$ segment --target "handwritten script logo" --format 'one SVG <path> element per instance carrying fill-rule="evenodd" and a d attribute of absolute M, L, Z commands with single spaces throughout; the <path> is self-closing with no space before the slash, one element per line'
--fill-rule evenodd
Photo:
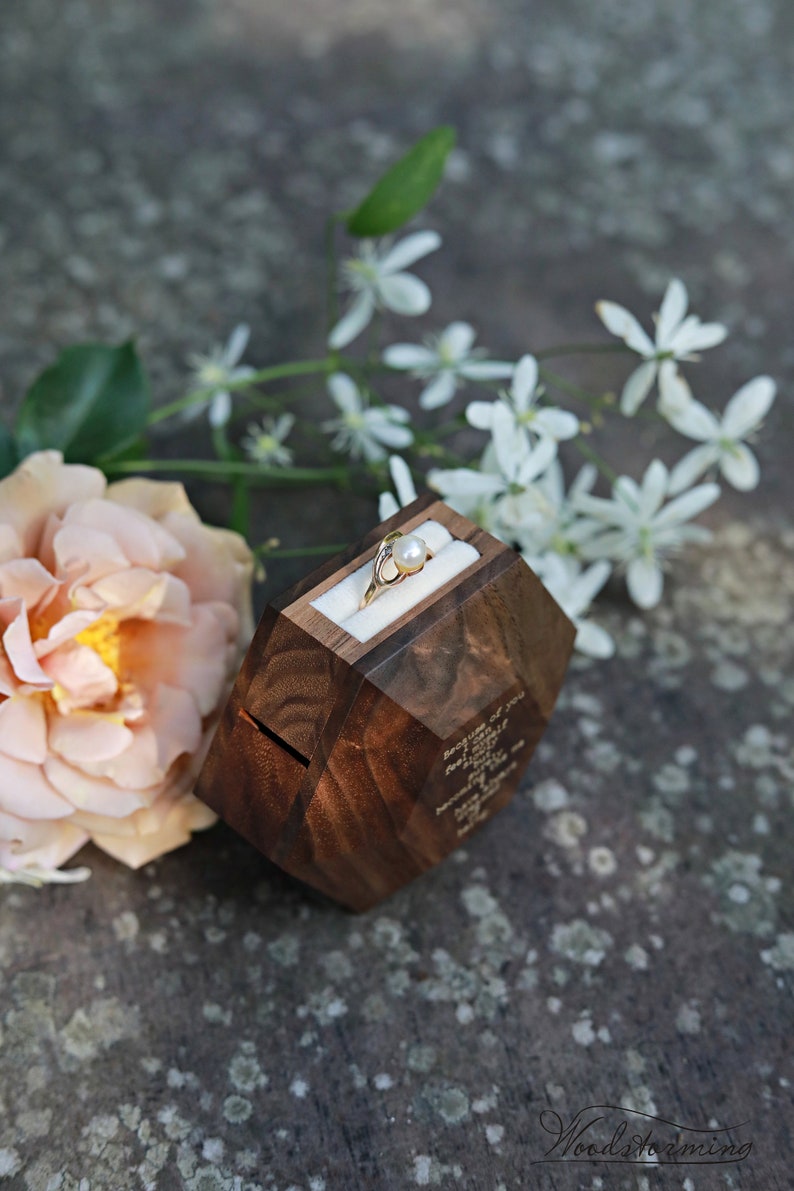
<path fill-rule="evenodd" d="M 730 1138 L 749 1122 L 717 1129 L 698 1129 L 618 1105 L 592 1105 L 581 1110 L 566 1124 L 556 1111 L 547 1109 L 540 1113 L 540 1125 L 554 1140 L 542 1158 L 534 1160 L 533 1164 L 552 1162 L 619 1162 L 650 1165 L 671 1164 L 677 1165 L 738 1163 L 744 1161 L 752 1150 L 752 1141 L 739 1142 Z"/>

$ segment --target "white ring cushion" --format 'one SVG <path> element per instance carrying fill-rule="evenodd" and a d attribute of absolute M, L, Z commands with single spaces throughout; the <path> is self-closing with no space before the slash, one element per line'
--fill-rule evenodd
<path fill-rule="evenodd" d="M 310 605 L 358 640 L 365 643 L 416 605 L 474 564 L 481 555 L 471 544 L 453 538 L 445 527 L 435 521 L 429 520 L 409 531 L 424 540 L 434 557 L 428 560 L 421 571 L 408 577 L 401 583 L 383 591 L 365 608 L 359 611 L 359 605 L 372 576 L 372 560 L 312 601 Z"/>

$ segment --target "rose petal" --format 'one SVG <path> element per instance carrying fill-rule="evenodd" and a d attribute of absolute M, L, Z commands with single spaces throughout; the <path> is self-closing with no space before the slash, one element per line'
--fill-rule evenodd
<path fill-rule="evenodd" d="M 15 678 L 21 683 L 26 683 L 42 689 L 49 689 L 53 683 L 41 667 L 36 657 L 31 639 L 29 622 L 22 599 L 17 599 L 0 600 L 0 626 L 5 656 L 12 669 Z"/>
<path fill-rule="evenodd" d="M 117 678 L 112 669 L 104 663 L 98 653 L 92 647 L 72 642 L 49 654 L 43 661 L 43 669 L 65 693 L 57 692 L 58 707 L 61 714 L 67 714 L 79 709 L 89 708 L 112 698 L 118 688 Z"/>
<path fill-rule="evenodd" d="M 123 669 L 135 675 L 137 685 L 152 698 L 161 683 L 186 689 L 192 693 L 202 716 L 209 714 L 216 706 L 225 690 L 228 680 L 226 626 L 214 612 L 212 605 L 194 605 L 190 627 L 141 621 L 128 622 L 123 641 L 122 662 Z"/>
<path fill-rule="evenodd" d="M 177 800 L 166 798 L 149 810 L 140 812 L 131 818 L 138 832 L 135 837 L 119 837 L 108 834 L 94 834 L 93 839 L 96 845 L 112 856 L 135 868 L 140 867 L 151 860 L 188 842 L 192 831 L 203 829 L 212 825 L 218 818 L 209 808 L 191 795 L 186 795 Z"/>
<path fill-rule="evenodd" d="M 242 536 L 229 530 L 204 525 L 174 514 L 168 514 L 164 523 L 185 548 L 186 558 L 172 569 L 174 575 L 185 582 L 190 590 L 194 604 L 216 601 L 232 606 L 239 615 L 239 641 L 242 646 L 247 646 L 253 633 L 253 616 L 251 602 L 251 582 L 253 571 L 253 554 Z"/>
<path fill-rule="evenodd" d="M 53 587 L 58 587 L 58 581 L 36 558 L 21 558 L 0 564 L 0 598 L 19 598 L 23 600 L 27 610 L 34 608 Z"/>
<path fill-rule="evenodd" d="M 58 819 L 71 814 L 72 808 L 54 789 L 47 780 L 40 766 L 21 761 L 0 753 L 0 810 L 25 818 L 34 819 Z"/>
<path fill-rule="evenodd" d="M 157 795 L 158 787 L 150 791 L 125 789 L 106 779 L 87 774 L 84 770 L 70 765 L 58 757 L 50 756 L 44 766 L 45 774 L 53 786 L 78 810 L 115 818 L 123 818 L 146 806 Z"/>
<path fill-rule="evenodd" d="M 114 614 L 120 620 L 132 618 L 155 619 L 185 624 L 190 624 L 191 593 L 186 583 L 170 574 L 157 573 L 144 567 L 132 567 L 128 570 L 122 571 L 99 580 L 92 584 L 92 590 Z"/>
<path fill-rule="evenodd" d="M 106 499 L 138 511 L 157 521 L 161 521 L 170 513 L 179 513 L 199 523 L 199 517 L 189 500 L 183 484 L 176 482 L 166 482 L 136 477 L 115 482 L 107 487 Z"/>
<path fill-rule="evenodd" d="M 194 698 L 187 690 L 161 684 L 151 707 L 151 724 L 158 743 L 158 761 L 163 773 L 167 772 L 174 760 L 182 754 L 194 754 L 202 741 L 202 722 Z"/>
<path fill-rule="evenodd" d="M 130 733 L 131 738 L 126 748 L 110 759 L 84 762 L 81 767 L 92 776 L 108 779 L 123 789 L 139 791 L 162 784 L 165 774 L 158 760 L 158 743 L 154 732 L 148 724 L 133 723 Z"/>
<path fill-rule="evenodd" d="M 99 579 L 123 569 L 129 568 L 130 563 L 113 536 L 109 533 L 86 526 L 72 524 L 61 526 L 53 536 L 53 551 L 59 577 L 66 577 L 74 584 L 89 585 Z"/>
<path fill-rule="evenodd" d="M 76 826 L 69 819 L 47 820 L 28 820 L 0 812 L 0 866 L 12 871 L 29 867 L 39 867 L 43 869 L 55 869 L 77 852 L 89 839 L 87 831 Z"/>
<path fill-rule="evenodd" d="M 83 711 L 76 711 L 67 715 L 54 714 L 50 717 L 49 730 L 49 743 L 51 748 L 65 759 L 77 763 L 101 763 L 117 757 L 132 743 L 133 733 L 123 722 L 109 716 Z"/>
<path fill-rule="evenodd" d="M 22 696 L 18 695 L 4 700 L 0 705 L 0 750 L 7 756 L 23 761 L 39 765 L 45 761 L 47 754 L 47 732 L 46 717 L 41 699 L 34 696 Z"/>
<path fill-rule="evenodd" d="M 29 455 L 16 470 L 0 482 L 0 522 L 11 526 L 19 537 L 22 555 L 32 556 L 38 553 L 39 536 L 46 519 L 53 513 L 60 515 L 75 501 L 101 497 L 107 484 L 104 475 L 97 469 L 81 465 L 65 464 L 59 451 L 41 451 Z"/>
<path fill-rule="evenodd" d="M 16 531 L 13 526 L 6 524 L 0 524 L 0 562 L 6 562 L 18 558 L 22 555 L 23 551 L 22 543 L 19 535 Z"/>
<path fill-rule="evenodd" d="M 159 570 L 170 569 L 184 557 L 184 548 L 161 524 L 135 509 L 115 502 L 103 500 L 93 500 L 73 506 L 67 510 L 63 521 L 66 526 L 77 525 L 107 534 L 114 540 L 130 564 Z"/>

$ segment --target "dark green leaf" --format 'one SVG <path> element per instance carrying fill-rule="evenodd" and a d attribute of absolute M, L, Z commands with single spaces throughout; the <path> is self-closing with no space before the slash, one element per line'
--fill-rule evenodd
<path fill-rule="evenodd" d="M 449 126 L 440 126 L 427 134 L 381 178 L 360 205 L 346 217 L 346 226 L 351 235 L 358 237 L 374 237 L 392 232 L 404 225 L 427 204 L 440 182 L 447 157 L 455 142 L 455 130 Z"/>
<path fill-rule="evenodd" d="M 17 418 L 16 431 L 21 453 L 27 454 L 35 450 L 50 448 L 62 450 L 67 461 L 92 462 L 100 456 L 118 453 L 138 437 L 145 427 L 150 401 L 148 382 L 132 341 L 117 347 L 88 344 L 71 347 L 64 350 L 53 365 L 40 374 L 26 395 Z"/>
<path fill-rule="evenodd" d="M 16 467 L 18 460 L 18 452 L 16 443 L 14 437 L 4 424 L 0 423 L 0 478 L 6 476 Z"/>

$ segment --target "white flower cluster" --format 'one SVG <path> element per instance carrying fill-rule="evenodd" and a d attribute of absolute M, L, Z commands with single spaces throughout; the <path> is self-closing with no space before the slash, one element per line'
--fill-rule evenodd
<path fill-rule="evenodd" d="M 658 458 L 651 461 L 639 482 L 627 475 L 615 477 L 609 498 L 592 494 L 598 469 L 587 463 L 566 490 L 557 451 L 560 441 L 576 439 L 582 427 L 573 412 L 550 404 L 540 383 L 537 359 L 527 354 L 514 366 L 473 357 L 474 329 L 458 322 L 424 347 L 402 344 L 387 348 L 382 358 L 390 367 L 407 370 L 425 383 L 419 403 L 425 410 L 446 403 L 464 381 L 487 382 L 510 375 L 510 386 L 489 400 L 474 400 L 466 408 L 467 423 L 491 436 L 479 460 L 467 467 L 430 470 L 427 483 L 455 508 L 519 550 L 577 626 L 577 648 L 591 656 L 610 657 L 615 645 L 608 633 L 585 617 L 590 605 L 617 565 L 624 571 L 629 594 L 639 608 L 653 608 L 662 598 L 665 559 L 684 544 L 708 539 L 707 529 L 690 523 L 721 495 L 715 482 L 695 483 L 715 468 L 737 489 L 748 490 L 759 482 L 759 464 L 744 440 L 757 430 L 775 398 L 775 383 L 768 377 L 754 378 L 730 400 L 721 419 L 695 400 L 678 364 L 697 360 L 696 352 L 721 343 L 728 330 L 687 313 L 688 297 L 684 284 L 676 279 L 669 284 L 657 316 L 654 342 L 631 313 L 613 302 L 600 302 L 596 309 L 605 325 L 643 359 L 624 385 L 620 408 L 627 417 L 635 414 L 656 381 L 659 391 L 658 411 L 677 432 L 700 443 L 669 470 Z M 390 460 L 397 495 L 403 506 L 416 496 L 410 473 L 403 460 Z M 381 497 L 381 517 L 391 515 L 398 505 L 389 493 Z"/>
<path fill-rule="evenodd" d="M 634 416 L 656 383 L 658 412 L 674 431 L 696 443 L 671 469 L 653 458 L 640 479 L 615 474 L 600 460 L 598 465 L 612 480 L 609 496 L 594 494 L 599 468 L 587 462 L 566 490 L 558 444 L 570 441 L 592 459 L 599 459 L 580 437 L 587 429 L 573 412 L 555 405 L 547 395 L 537 358 L 527 353 L 515 363 L 491 359 L 475 345 L 476 331 L 468 322 L 456 321 L 421 344 L 400 341 L 385 348 L 375 368 L 372 359 L 352 360 L 339 354 L 363 332 L 378 311 L 407 316 L 425 315 L 432 303 L 427 284 L 407 270 L 442 244 L 436 232 L 417 232 L 397 241 L 363 241 L 357 254 L 343 263 L 340 278 L 352 298 L 329 335 L 328 391 L 337 415 L 321 424 L 333 450 L 378 468 L 388 459 L 396 494 L 383 493 L 379 504 L 382 520 L 417 497 L 411 470 L 398 452 L 416 445 L 409 409 L 380 401 L 369 382 L 376 369 L 406 373 L 422 383 L 417 406 L 434 411 L 448 404 L 462 386 L 476 385 L 486 392 L 465 407 L 466 422 L 489 437 L 480 457 L 468 465 L 431 469 L 426 482 L 454 507 L 521 552 L 577 626 L 577 647 L 592 656 L 609 657 L 615 646 L 607 632 L 587 619 L 588 608 L 616 566 L 624 574 L 631 599 L 641 608 L 653 608 L 662 597 L 665 559 L 683 544 L 708 538 L 707 529 L 690 523 L 720 496 L 716 473 L 738 490 L 752 489 L 759 481 L 759 464 L 745 441 L 757 430 L 775 398 L 775 383 L 765 375 L 749 381 L 731 399 L 720 417 L 695 399 L 679 365 L 699 359 L 697 353 L 724 341 L 726 328 L 688 313 L 688 293 L 682 281 L 671 280 L 656 316 L 653 340 L 630 311 L 608 300 L 595 307 L 606 328 L 642 359 L 623 386 L 619 407 L 625 416 Z M 241 388 L 252 371 L 238 364 L 247 340 L 247 328 L 239 327 L 225 348 L 194 360 L 197 384 L 216 391 L 209 398 L 210 421 L 224 424 L 231 410 L 230 386 Z M 296 420 L 284 413 L 278 418 L 250 424 L 242 445 L 251 460 L 273 466 L 289 466 L 293 454 L 284 443 Z"/>

